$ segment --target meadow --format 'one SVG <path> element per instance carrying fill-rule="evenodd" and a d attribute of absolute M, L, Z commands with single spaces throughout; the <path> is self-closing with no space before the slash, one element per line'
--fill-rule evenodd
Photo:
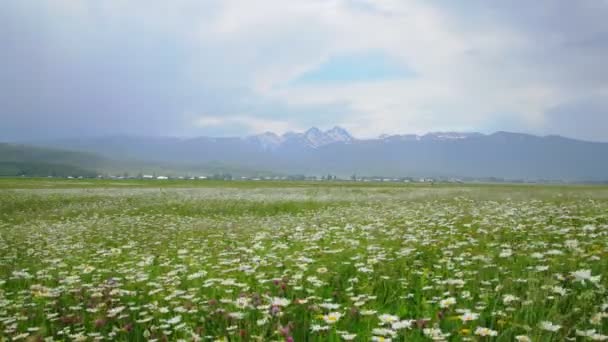
<path fill-rule="evenodd" d="M 420 341 L 608 341 L 608 187 L 586 186 L 497 185 L 428 185 L 283 182 L 139 181 L 0 179 L 0 341 Z"/>

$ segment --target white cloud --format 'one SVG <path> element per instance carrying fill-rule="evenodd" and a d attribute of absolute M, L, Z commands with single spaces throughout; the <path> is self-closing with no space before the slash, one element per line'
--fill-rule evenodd
<path fill-rule="evenodd" d="M 301 130 L 303 128 L 288 121 L 266 119 L 242 115 L 230 116 L 209 116 L 205 115 L 198 118 L 195 122 L 196 125 L 203 128 L 216 127 L 228 127 L 236 125 L 245 127 L 248 133 L 263 133 L 269 131 L 279 134 L 291 131 Z"/>
<path fill-rule="evenodd" d="M 223 16 L 215 23 L 219 40 L 225 34 L 232 40 L 255 38 L 253 42 L 259 47 L 254 53 L 243 51 L 250 63 L 244 76 L 251 80 L 250 86 L 262 97 L 284 102 L 292 106 L 346 104 L 345 110 L 353 112 L 351 121 L 341 123 L 363 136 L 371 136 L 386 132 L 420 132 L 442 129 L 482 129 L 500 115 L 511 115 L 511 121 L 517 121 L 533 130 L 543 122 L 543 113 L 558 101 L 565 101 L 575 95 L 568 87 L 538 81 L 536 66 L 509 60 L 511 56 L 533 49 L 536 42 L 530 41 L 525 33 L 502 26 L 494 26 L 465 28 L 461 24 L 461 20 L 431 3 L 420 1 L 379 1 L 370 3 L 378 11 L 367 11 L 354 8 L 346 1 L 311 1 L 304 4 L 281 1 L 262 1 L 247 5 L 239 1 L 230 1 L 225 4 Z M 418 77 L 402 81 L 371 82 L 366 84 L 292 86 L 287 83 L 303 72 L 313 69 L 329 57 L 367 50 L 381 50 L 415 71 Z"/>
<path fill-rule="evenodd" d="M 420 0 L 316 0 L 296 1 L 274 0 L 179 0 L 168 3 L 157 1 L 36 1 L 22 0 L 6 8 L 6 38 L 0 31 L 0 42 L 8 37 L 9 44 L 31 44 L 22 55 L 11 51 L 5 58 L 6 68 L 24 80 L 18 89 L 40 88 L 36 93 L 10 97 L 15 82 L 0 79 L 0 103 L 4 104 L 3 112 L 17 113 L 11 131 L 31 129 L 31 123 L 19 118 L 60 113 L 90 113 L 81 125 L 90 127 L 90 118 L 95 115 L 148 117 L 161 128 L 175 121 L 174 132 L 194 121 L 197 127 L 243 126 L 248 131 L 303 129 L 309 124 L 321 126 L 343 125 L 359 136 L 441 130 L 480 130 L 501 129 L 497 123 L 510 122 L 508 129 L 545 133 L 551 119 L 548 110 L 594 94 L 599 98 L 608 85 L 608 74 L 603 62 L 608 56 L 608 26 L 603 19 L 608 13 L 608 5 L 597 3 L 540 0 L 536 3 L 505 1 L 458 3 L 432 2 Z M 289 82 L 336 56 L 345 56 L 377 50 L 414 72 L 415 78 L 343 84 L 300 84 Z M 175 120 L 165 120 L 167 113 L 212 113 L 208 118 L 177 115 Z M 324 117 L 308 108 L 331 108 Z M 38 99 L 34 110 L 30 98 Z M 144 123 L 132 129 L 147 129 Z M 101 126 L 110 126 L 110 119 Z"/>

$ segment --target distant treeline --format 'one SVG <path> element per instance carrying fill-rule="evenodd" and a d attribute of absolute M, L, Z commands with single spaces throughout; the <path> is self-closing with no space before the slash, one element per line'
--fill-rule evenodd
<path fill-rule="evenodd" d="M 48 163 L 24 162 L 6 162 L 0 161 L 0 176 L 16 176 L 39 177 L 48 177 L 46 176 L 61 177 L 77 176 L 88 177 L 96 177 L 96 172 L 69 165 Z"/>

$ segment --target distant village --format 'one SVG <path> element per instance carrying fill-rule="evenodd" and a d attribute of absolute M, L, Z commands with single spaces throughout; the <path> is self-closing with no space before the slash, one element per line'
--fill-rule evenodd
<path fill-rule="evenodd" d="M 424 183 L 428 184 L 441 183 L 498 183 L 545 184 L 565 184 L 569 183 L 561 180 L 536 180 L 506 179 L 494 177 L 478 178 L 452 178 L 430 177 L 393 177 L 371 176 L 361 176 L 353 175 L 349 177 L 342 177 L 330 174 L 319 176 L 291 175 L 285 176 L 234 176 L 229 173 L 218 173 L 210 175 L 194 176 L 181 176 L 149 174 L 140 174 L 132 176 L 125 174 L 119 175 L 98 175 L 95 177 L 99 179 L 120 180 L 147 180 L 152 181 L 175 180 L 204 181 L 290 181 L 333 182 L 370 182 L 403 183 Z M 55 177 L 48 176 L 51 178 L 60 178 L 75 179 L 94 178 L 81 176 Z M 586 183 L 598 183 L 596 182 L 583 182 Z M 607 182 L 599 182 L 603 184 Z"/>
<path fill-rule="evenodd" d="M 94 177 L 77 176 L 59 177 L 48 176 L 48 178 L 59 178 L 76 179 L 95 178 L 100 179 L 123 180 L 127 179 L 136 180 L 198 180 L 202 181 L 209 180 L 232 181 L 333 181 L 374 182 L 394 182 L 407 183 L 414 182 L 423 183 L 444 182 L 461 183 L 465 180 L 454 178 L 425 178 L 403 177 L 360 176 L 342 177 L 330 174 L 321 176 L 314 176 L 296 175 L 280 176 L 276 175 L 272 176 L 234 176 L 229 173 L 219 173 L 206 176 L 178 176 L 170 175 L 140 174 L 135 176 L 131 176 L 127 174 L 117 175 L 98 175 Z"/>
<path fill-rule="evenodd" d="M 423 178 L 401 177 L 397 178 L 381 177 L 361 177 L 353 176 L 346 178 L 330 174 L 321 176 L 307 176 L 301 175 L 279 176 L 234 176 L 228 173 L 221 173 L 208 176 L 180 176 L 152 175 L 146 174 L 134 177 L 122 176 L 98 176 L 98 178 L 121 179 L 135 179 L 158 180 L 212 180 L 235 181 L 348 181 L 371 182 L 434 182 L 439 180 L 432 178 Z M 460 179 L 444 179 L 441 181 L 462 182 Z"/>

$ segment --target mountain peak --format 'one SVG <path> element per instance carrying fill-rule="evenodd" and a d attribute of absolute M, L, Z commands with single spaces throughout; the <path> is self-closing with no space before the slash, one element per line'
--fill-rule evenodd
<path fill-rule="evenodd" d="M 311 147 L 316 148 L 321 146 L 326 145 L 331 142 L 329 138 L 326 133 L 322 132 L 321 130 L 316 127 L 312 127 L 304 133 L 303 137 L 306 143 Z"/>
<path fill-rule="evenodd" d="M 307 138 L 308 137 L 315 139 L 318 137 L 322 137 L 324 134 L 321 130 L 316 127 L 311 127 L 311 128 L 307 130 L 304 134 Z"/>
<path fill-rule="evenodd" d="M 338 126 L 334 126 L 333 128 L 325 132 L 325 134 L 329 137 L 335 142 L 350 142 L 354 140 L 352 136 L 348 131 L 343 128 Z"/>
<path fill-rule="evenodd" d="M 264 150 L 272 150 L 278 147 L 283 141 L 283 137 L 279 136 L 273 132 L 268 131 L 257 135 L 251 136 L 246 139 L 253 141 L 260 145 Z"/>
<path fill-rule="evenodd" d="M 339 126 L 334 126 L 334 127 L 327 131 L 325 132 L 339 132 L 349 134 L 346 129 L 343 128 Z"/>
<path fill-rule="evenodd" d="M 273 140 L 276 146 L 283 144 L 281 143 L 290 142 L 293 146 L 293 144 L 310 147 L 311 148 L 316 148 L 334 143 L 350 143 L 355 139 L 343 127 L 335 126 L 329 130 L 323 131 L 316 127 L 312 127 L 302 133 L 298 132 L 287 132 L 280 136 L 276 136 Z M 254 137 L 259 137 L 263 135 L 259 135 Z M 265 135 L 269 133 L 264 133 Z"/>

